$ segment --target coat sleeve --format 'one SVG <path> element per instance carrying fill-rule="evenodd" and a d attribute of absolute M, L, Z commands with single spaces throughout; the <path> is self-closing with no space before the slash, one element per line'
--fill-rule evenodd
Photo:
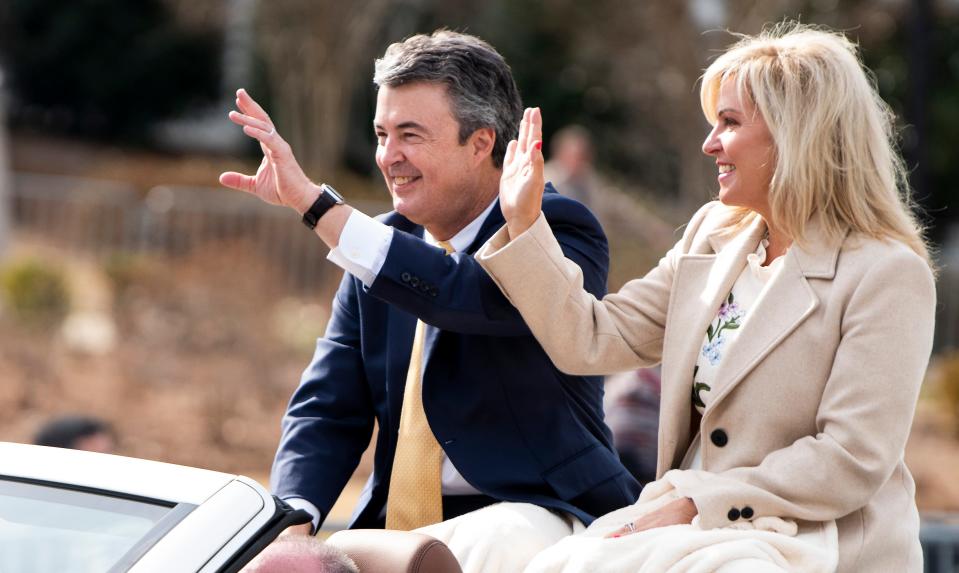
<path fill-rule="evenodd" d="M 369 290 L 369 294 L 401 309 L 442 330 L 459 333 L 498 336 L 527 336 L 530 332 L 519 312 L 513 307 L 472 255 L 460 253 L 449 256 L 440 248 L 434 247 L 412 235 L 396 230 L 384 265 Z M 596 218 L 583 205 L 564 197 L 552 194 L 544 204 L 545 224 L 556 237 L 558 248 L 581 273 L 583 286 L 593 295 L 601 296 L 605 293 L 609 262 L 608 243 Z"/>
<path fill-rule="evenodd" d="M 504 227 L 477 252 L 477 258 L 511 303 L 516 306 L 540 343 L 560 370 L 570 374 L 607 374 L 654 365 L 660 361 L 673 277 L 679 256 L 687 251 L 713 204 L 708 204 L 693 217 L 680 240 L 646 276 L 626 283 L 619 292 L 599 298 L 583 288 L 584 278 L 577 265 L 565 256 L 542 215 L 528 231 L 511 241 Z"/>
<path fill-rule="evenodd" d="M 345 273 L 333 301 L 331 315 L 324 338 L 318 339 L 314 357 L 302 376 L 299 386 L 292 397 L 282 421 L 282 435 L 271 473 L 271 483 L 275 494 L 281 498 L 300 497 L 313 503 L 325 518 L 358 464 L 361 456 L 370 441 L 375 414 L 364 370 L 360 346 L 360 320 L 356 294 L 360 281 Z"/>
<path fill-rule="evenodd" d="M 696 503 L 704 529 L 729 525 L 729 510 L 750 506 L 756 516 L 775 516 L 814 521 L 834 520 L 865 506 L 890 477 L 902 459 L 922 381 L 932 348 L 935 305 L 935 284 L 928 264 L 903 246 L 890 254 L 877 258 L 859 282 L 843 313 L 840 340 L 817 414 L 816 434 L 800 438 L 789 446 L 769 453 L 758 466 L 734 468 L 718 474 L 690 476 L 676 488 Z"/>

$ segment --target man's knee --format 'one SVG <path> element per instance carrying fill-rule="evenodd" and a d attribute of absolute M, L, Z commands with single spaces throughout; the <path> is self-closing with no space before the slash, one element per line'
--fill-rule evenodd
<path fill-rule="evenodd" d="M 460 517 L 452 532 L 451 539 L 454 543 L 465 541 L 475 545 L 488 546 L 511 546 L 520 541 L 529 546 L 548 546 L 573 532 L 569 518 L 548 509 L 531 504 L 503 502 L 486 507 Z"/>

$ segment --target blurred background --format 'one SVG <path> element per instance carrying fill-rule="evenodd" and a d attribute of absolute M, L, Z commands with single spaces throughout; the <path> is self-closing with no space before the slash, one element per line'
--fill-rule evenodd
<path fill-rule="evenodd" d="M 279 419 L 328 317 L 329 300 L 340 276 L 319 241 L 288 212 L 216 187 L 221 170 L 255 171 L 259 152 L 226 117 L 236 88 L 245 87 L 268 108 L 312 179 L 332 183 L 368 214 L 389 211 L 388 197 L 374 164 L 372 60 L 392 42 L 441 27 L 477 34 L 496 46 L 512 66 L 526 104 L 543 108 L 552 179 L 594 207 L 609 233 L 613 256 L 612 289 L 647 270 L 679 235 L 674 230 L 716 191 L 714 164 L 699 151 L 708 127 L 699 108 L 697 79 L 712 57 L 735 39 L 726 30 L 751 34 L 785 17 L 843 30 L 859 43 L 881 93 L 898 113 L 901 143 L 941 266 L 936 348 L 906 456 L 917 479 L 919 507 L 928 514 L 959 510 L 959 219 L 950 205 L 958 200 L 959 165 L 952 147 L 959 136 L 959 0 L 591 0 L 445 0 L 269 0 L 5 0 L 0 3 L 0 440 L 32 442 L 47 421 L 66 415 L 89 416 L 107 423 L 117 453 L 250 475 L 265 482 L 279 434 Z"/>

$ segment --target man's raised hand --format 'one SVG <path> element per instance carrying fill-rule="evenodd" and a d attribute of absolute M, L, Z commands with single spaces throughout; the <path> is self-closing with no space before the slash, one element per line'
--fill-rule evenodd
<path fill-rule="evenodd" d="M 250 193 L 271 204 L 288 206 L 300 213 L 306 212 L 318 195 L 316 187 L 307 177 L 297 162 L 288 143 L 278 134 L 270 117 L 256 101 L 243 89 L 239 89 L 237 93 L 236 104 L 239 111 L 230 111 L 229 119 L 242 127 L 245 134 L 259 142 L 264 156 L 262 161 L 255 175 L 246 175 L 235 172 L 226 172 L 220 175 L 219 181 L 224 186 Z"/>

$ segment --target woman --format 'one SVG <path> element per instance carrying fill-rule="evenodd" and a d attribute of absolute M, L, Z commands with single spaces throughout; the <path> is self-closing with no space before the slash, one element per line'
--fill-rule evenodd
<path fill-rule="evenodd" d="M 838 530 L 838 571 L 920 571 L 922 562 L 913 480 L 903 463 L 903 453 L 933 337 L 935 294 L 933 272 L 920 228 L 910 210 L 904 165 L 893 144 L 892 116 L 859 63 L 856 47 L 842 36 L 799 25 L 781 25 L 756 37 L 745 37 L 715 61 L 704 74 L 701 92 L 702 109 L 713 127 L 702 148 L 718 167 L 719 196 L 694 214 L 681 239 L 648 274 L 599 301 L 582 290 L 578 268 L 563 257 L 539 211 L 542 186 L 541 121 L 539 110 L 527 110 L 518 139 L 509 146 L 499 199 L 508 224 L 483 247 L 477 258 L 520 311 L 539 341 L 562 370 L 579 374 L 609 373 L 662 363 L 663 377 L 657 477 L 677 467 L 669 480 L 677 498 L 614 532 L 615 537 L 696 520 L 699 530 L 750 526 L 765 518 L 832 525 Z"/>

